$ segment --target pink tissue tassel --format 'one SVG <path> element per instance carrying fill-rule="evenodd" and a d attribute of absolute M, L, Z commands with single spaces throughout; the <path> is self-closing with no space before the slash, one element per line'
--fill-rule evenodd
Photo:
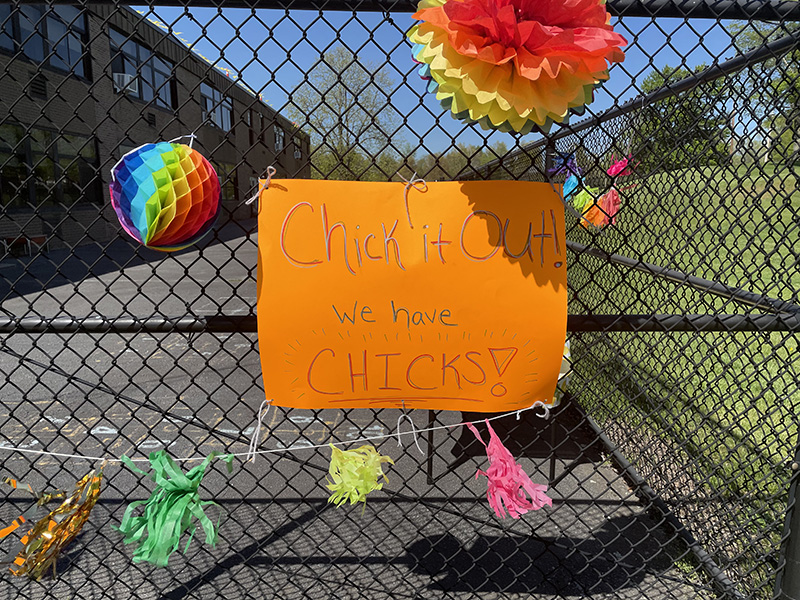
<path fill-rule="evenodd" d="M 632 160 L 632 156 L 630 155 L 626 158 L 622 158 L 618 160 L 613 156 L 611 158 L 612 163 L 607 170 L 607 174 L 613 177 L 616 176 L 626 176 L 631 174 L 632 172 L 630 168 Z"/>
<path fill-rule="evenodd" d="M 486 472 L 479 470 L 476 474 L 476 478 L 482 474 L 488 478 L 487 500 L 499 518 L 506 518 L 505 510 L 512 518 L 517 519 L 528 511 L 537 510 L 545 505 L 552 506 L 552 501 L 545 493 L 547 489 L 546 485 L 534 484 L 506 447 L 502 443 L 487 419 L 486 422 L 490 436 L 490 442 L 486 444 L 477 430 L 471 423 L 466 423 L 469 428 L 486 448 L 490 465 Z M 529 501 L 527 495 L 531 497 Z"/>

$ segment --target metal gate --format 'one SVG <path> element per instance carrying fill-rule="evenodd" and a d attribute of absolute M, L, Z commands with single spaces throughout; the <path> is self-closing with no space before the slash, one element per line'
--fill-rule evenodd
<path fill-rule="evenodd" d="M 256 261 L 255 204 L 248 204 L 269 165 L 282 177 L 377 180 L 505 179 L 565 180 L 557 167 L 572 155 L 590 185 L 603 190 L 611 157 L 633 156 L 615 226 L 591 232 L 568 210 L 570 374 L 559 387 L 560 404 L 546 421 L 530 411 L 494 421 L 498 433 L 537 483 L 548 483 L 554 506 L 511 522 L 492 515 L 474 471 L 486 461 L 483 449 L 458 423 L 483 418 L 473 413 L 409 412 L 420 435 L 397 446 L 398 410 L 272 411 L 265 424 L 264 455 L 229 474 L 216 466 L 203 480 L 203 496 L 223 505 L 225 517 L 215 549 L 196 543 L 162 569 L 135 563 L 115 530 L 128 503 L 149 496 L 149 483 L 117 463 L 107 466 L 104 491 L 89 523 L 59 562 L 57 577 L 34 581 L 2 575 L 0 598 L 717 598 L 793 598 L 800 587 L 800 512 L 793 511 L 798 474 L 800 229 L 800 4 L 793 2 L 716 2 L 608 1 L 616 29 L 628 39 L 625 63 L 615 66 L 584 117 L 544 135 L 490 134 L 450 119 L 425 92 L 404 37 L 414 5 L 407 2 L 242 1 L 127 6 L 111 3 L 0 4 L 0 444 L 1 472 L 41 489 L 68 487 L 92 467 L 87 457 L 143 456 L 161 448 L 178 457 L 247 450 L 263 395 L 255 332 Z M 110 169 L 122 154 L 144 143 L 189 135 L 221 174 L 223 213 L 213 234 L 199 245 L 167 255 L 137 246 L 125 237 L 107 199 Z M 364 509 L 336 508 L 326 502 L 327 442 L 368 438 L 395 462 L 383 491 L 371 495 Z M 11 492 L 0 506 L 0 524 L 14 518 L 29 499 Z"/>

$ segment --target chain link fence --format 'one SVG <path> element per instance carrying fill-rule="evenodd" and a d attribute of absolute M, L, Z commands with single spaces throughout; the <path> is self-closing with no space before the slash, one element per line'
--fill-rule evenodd
<path fill-rule="evenodd" d="M 174 456 L 246 449 L 263 395 L 255 332 L 256 272 L 255 207 L 246 203 L 270 164 L 281 177 L 375 180 L 509 179 L 564 182 L 556 167 L 571 155 L 595 196 L 608 189 L 611 157 L 632 156 L 633 172 L 617 182 L 622 202 L 614 227 L 586 230 L 568 206 L 570 376 L 560 384 L 560 404 L 546 421 L 529 412 L 495 422 L 500 436 L 537 483 L 548 483 L 553 506 L 508 523 L 492 516 L 474 471 L 485 464 L 483 449 L 462 427 L 424 433 L 416 446 L 387 438 L 375 445 L 396 460 L 383 491 L 372 495 L 363 511 L 331 508 L 324 483 L 330 452 L 310 446 L 396 432 L 398 410 L 272 411 L 264 448 L 291 449 L 238 467 L 231 476 L 216 466 L 203 482 L 203 495 L 223 505 L 225 517 L 215 549 L 196 543 L 162 570 L 135 563 L 115 530 L 128 503 L 148 498 L 148 482 L 117 466 L 108 467 L 104 491 L 89 523 L 58 564 L 58 576 L 35 582 L 3 575 L 0 598 L 746 598 L 788 598 L 800 530 L 789 536 L 798 473 L 800 234 L 800 6 L 792 2 L 677 4 L 620 0 L 608 3 L 616 29 L 628 39 L 625 63 L 615 66 L 584 116 L 546 136 L 491 134 L 452 120 L 424 90 L 403 35 L 411 25 L 411 3 L 276 2 L 123 6 L 116 4 L 0 4 L 0 370 L 4 380 L 0 405 L 0 472 L 40 488 L 69 487 L 90 468 L 86 460 L 55 455 L 142 455 L 165 448 Z M 223 213 L 213 233 L 196 247 L 165 255 L 129 243 L 111 209 L 107 191 L 111 168 L 122 154 L 142 144 L 190 134 L 221 175 Z M 481 414 L 412 411 L 417 429 L 479 419 Z M 0 506 L 3 525 L 19 515 L 28 498 L 11 492 Z"/>

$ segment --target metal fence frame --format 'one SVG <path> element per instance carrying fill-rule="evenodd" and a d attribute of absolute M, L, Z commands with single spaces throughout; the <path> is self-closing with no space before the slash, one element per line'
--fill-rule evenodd
<path fill-rule="evenodd" d="M 769 332 L 800 333 L 800 306 L 793 302 L 643 260 L 642 256 L 630 257 L 603 248 L 599 237 L 569 241 L 569 248 L 578 260 L 591 259 L 705 295 L 711 295 L 741 305 L 744 312 L 683 314 L 578 313 L 569 315 L 568 332 L 575 334 L 583 332 L 596 334 L 657 332 L 666 336 L 678 333 L 746 332 L 765 334 Z M 124 393 L 65 369 L 12 347 L 12 341 L 20 336 L 78 334 L 98 336 L 109 334 L 244 334 L 256 332 L 255 316 L 234 314 L 192 315 L 187 303 L 187 315 L 51 317 L 34 314 L 0 316 L 0 351 L 20 362 L 63 377 L 77 385 L 129 403 L 149 407 L 195 428 L 196 420 L 157 406 L 146 393 Z M 461 171 L 458 179 L 522 177 L 547 181 L 547 170 L 560 143 L 580 138 L 581 134 L 669 98 L 675 98 L 703 84 L 799 49 L 800 31 L 796 29 L 785 36 L 649 94 L 642 95 L 575 124 L 568 125 L 531 144 L 524 145 L 491 162 Z M 589 408 L 582 417 L 582 424 L 589 428 L 629 485 L 658 516 L 657 525 L 668 525 L 705 571 L 721 597 L 743 598 L 764 597 L 742 592 L 715 559 L 639 470 L 607 430 L 608 426 L 592 417 Z M 612 14 L 623 17 L 766 20 L 781 23 L 800 20 L 800 3 L 785 1 L 754 2 L 745 0 L 688 2 L 612 0 L 607 3 Z M 770 567 L 775 576 L 775 587 L 768 595 L 776 598 L 800 596 L 800 577 L 792 577 L 787 565 L 800 564 L 800 511 L 796 511 L 799 454 L 792 464 L 777 563 Z M 326 11 L 362 12 L 403 13 L 415 10 L 415 3 L 378 1 L 368 2 L 293 0 L 287 3 L 201 0 L 190 7 L 236 8 L 317 11 L 322 18 Z M 425 458 L 429 485 L 433 483 L 433 461 L 436 454 L 431 435 Z M 580 456 L 572 463 L 567 464 L 557 480 L 561 481 L 582 461 Z M 240 443 L 241 434 L 227 434 L 215 428 L 213 435 Z M 150 2 L 150 9 L 161 6 L 183 6 L 188 13 L 190 3 Z M 31 276 L 25 264 L 20 278 L 9 281 L 12 293 L 23 278 Z M 307 469 L 320 469 L 309 460 L 292 459 Z M 394 492 L 392 499 L 411 499 L 407 492 Z M 114 2 L 100 2 L 113 13 L 119 6 Z M 435 416 L 429 414 L 428 423 L 434 423 Z M 372 418 L 381 423 L 377 413 Z M 285 533 L 280 528 L 273 535 Z"/>

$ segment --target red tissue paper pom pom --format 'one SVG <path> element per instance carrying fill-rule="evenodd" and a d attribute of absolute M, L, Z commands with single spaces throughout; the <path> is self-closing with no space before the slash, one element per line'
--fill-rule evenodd
<path fill-rule="evenodd" d="M 437 99 L 459 119 L 480 123 L 483 128 L 526 133 L 536 127 L 547 132 L 553 122 L 564 123 L 570 112 L 582 113 L 584 106 L 592 101 L 594 88 L 607 79 L 609 64 L 625 60 L 621 47 L 627 43 L 624 37 L 614 32 L 604 2 L 599 0 L 422 0 L 413 18 L 422 21 L 409 31 L 415 61 L 423 65 L 420 74 L 430 80 L 429 91 L 437 93 Z"/>

